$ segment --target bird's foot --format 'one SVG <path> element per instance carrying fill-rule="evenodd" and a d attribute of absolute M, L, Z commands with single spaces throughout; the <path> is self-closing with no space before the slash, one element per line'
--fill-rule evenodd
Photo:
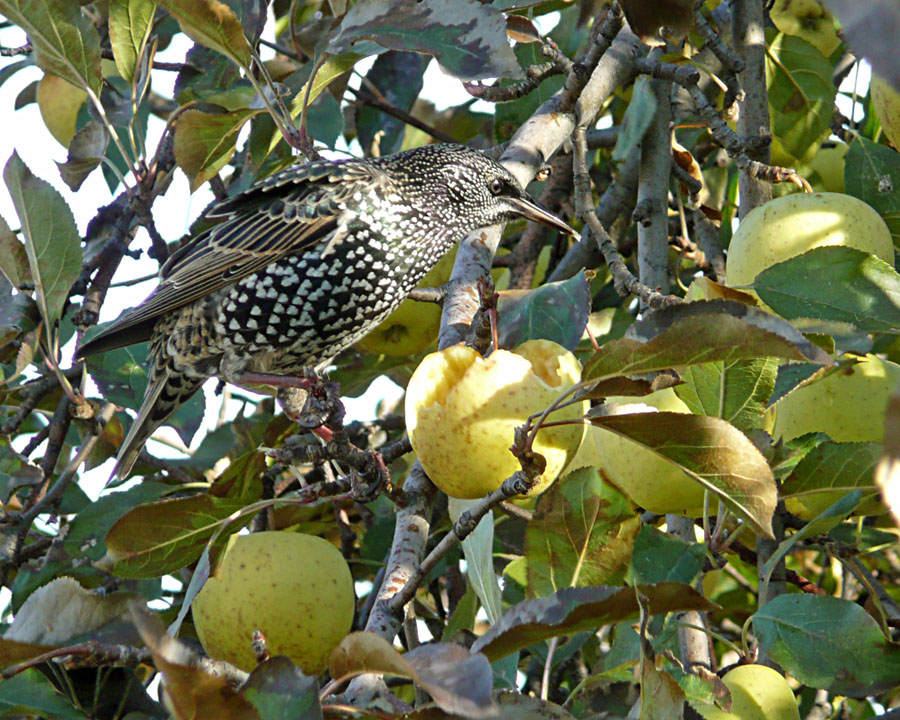
<path fill-rule="evenodd" d="M 295 375 L 283 375 L 255 372 L 242 372 L 230 380 L 236 384 L 243 385 L 267 385 L 276 388 L 276 398 L 288 417 L 301 427 L 311 430 L 326 442 L 343 429 L 344 408 L 340 400 L 340 385 L 310 368 L 304 368 Z"/>

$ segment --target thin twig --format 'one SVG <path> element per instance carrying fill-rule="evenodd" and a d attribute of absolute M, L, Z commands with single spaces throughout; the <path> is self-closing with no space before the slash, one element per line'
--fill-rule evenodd
<path fill-rule="evenodd" d="M 392 613 L 399 613 L 406 604 L 413 599 L 418 588 L 428 574 L 447 554 L 453 548 L 474 531 L 481 519 L 495 506 L 515 496 L 527 494 L 541 473 L 532 468 L 517 471 L 503 482 L 499 488 L 486 496 L 475 506 L 461 515 L 452 528 L 422 561 L 403 586 L 388 602 Z"/>
<path fill-rule="evenodd" d="M 153 665 L 152 652 L 147 648 L 138 648 L 126 645 L 88 641 L 79 644 L 57 648 L 31 658 L 26 661 L 5 668 L 0 675 L 4 679 L 8 679 L 31 668 L 36 667 L 51 660 L 62 658 L 81 658 L 82 662 L 78 663 L 78 667 L 120 666 L 133 667 L 144 664 Z"/>
<path fill-rule="evenodd" d="M 621 9 L 616 1 L 610 6 L 606 17 L 602 24 L 598 24 L 598 30 L 585 56 L 570 69 L 561 97 L 563 110 L 567 111 L 575 108 L 577 101 L 603 56 L 609 48 L 623 26 L 623 18 Z"/>
<path fill-rule="evenodd" d="M 464 83 L 464 87 L 472 96 L 487 102 L 500 103 L 513 101 L 527 95 L 537 88 L 544 80 L 554 75 L 571 73 L 573 62 L 562 53 L 554 42 L 548 38 L 544 43 L 541 50 L 542 55 L 548 58 L 548 62 L 530 66 L 526 71 L 526 79 L 522 81 L 505 86 L 496 84 L 488 86 L 477 83 Z"/>
<path fill-rule="evenodd" d="M 348 89 L 356 95 L 355 105 L 360 106 L 366 106 L 376 109 L 426 133 L 436 140 L 447 143 L 459 143 L 457 139 L 432 126 L 420 120 L 399 107 L 348 87 Z"/>
<path fill-rule="evenodd" d="M 613 277 L 615 288 L 622 295 L 635 294 L 647 307 L 662 307 L 680 302 L 677 297 L 659 292 L 643 285 L 628 269 L 611 239 L 599 220 L 591 201 L 590 180 L 587 170 L 587 151 L 584 127 L 578 127 L 574 132 L 572 137 L 574 150 L 575 166 L 574 181 L 577 212 L 581 218 L 589 227 Z"/>
<path fill-rule="evenodd" d="M 33 53 L 33 47 L 29 42 L 19 47 L 0 47 L 0 56 L 5 57 L 9 57 L 21 55 L 27 55 Z"/>

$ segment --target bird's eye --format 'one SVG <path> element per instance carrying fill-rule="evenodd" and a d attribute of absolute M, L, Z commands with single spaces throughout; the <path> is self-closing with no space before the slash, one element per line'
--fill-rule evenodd
<path fill-rule="evenodd" d="M 499 195 L 503 190 L 505 184 L 503 180 L 499 178 L 495 178 L 490 182 L 489 187 L 490 192 L 494 195 Z"/>

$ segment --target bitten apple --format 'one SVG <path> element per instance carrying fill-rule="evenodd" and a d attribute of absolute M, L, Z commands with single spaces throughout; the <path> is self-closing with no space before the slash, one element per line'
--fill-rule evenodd
<path fill-rule="evenodd" d="M 556 343 L 545 340 L 531 340 L 511 351 L 496 350 L 485 359 L 471 348 L 459 344 L 425 357 L 414 373 L 407 387 L 406 418 L 411 444 L 424 469 L 436 486 L 451 496 L 464 499 L 479 498 L 498 488 L 504 480 L 521 467 L 510 451 L 516 427 L 524 424 L 529 416 L 544 410 L 565 390 L 580 380 L 581 366 L 572 353 Z M 552 482 L 575 454 L 582 440 L 585 425 L 577 423 L 539 429 L 532 448 L 546 458 L 547 466 L 532 494 L 539 493 Z M 570 405 L 550 415 L 549 421 L 578 420 L 587 409 L 586 402 Z"/>
<path fill-rule="evenodd" d="M 257 663 L 251 648 L 252 633 L 257 628 L 264 634 L 271 655 L 286 654 L 307 674 L 316 675 L 327 667 L 331 652 L 351 629 L 355 602 L 352 576 L 344 558 L 335 546 L 320 537 L 292 532 L 278 531 L 233 536 L 224 550 L 213 573 L 196 597 L 192 606 L 194 624 L 203 647 L 211 657 L 227 661 L 246 671 L 252 670 Z"/>

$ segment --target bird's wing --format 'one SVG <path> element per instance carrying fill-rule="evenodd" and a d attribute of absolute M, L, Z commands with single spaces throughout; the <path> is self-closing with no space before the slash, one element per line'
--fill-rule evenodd
<path fill-rule="evenodd" d="M 314 247 L 336 233 L 347 232 L 342 223 L 342 206 L 354 202 L 353 196 L 359 189 L 386 182 L 386 178 L 366 164 L 352 162 L 342 163 L 321 162 L 287 170 L 271 177 L 242 194 L 213 207 L 206 217 L 222 220 L 219 224 L 195 237 L 171 256 L 160 271 L 160 284 L 144 302 L 124 315 L 82 347 L 78 354 L 82 357 L 148 339 L 157 318 L 258 271 L 280 258 L 297 254 Z M 329 238 L 326 247 L 334 245 Z"/>

